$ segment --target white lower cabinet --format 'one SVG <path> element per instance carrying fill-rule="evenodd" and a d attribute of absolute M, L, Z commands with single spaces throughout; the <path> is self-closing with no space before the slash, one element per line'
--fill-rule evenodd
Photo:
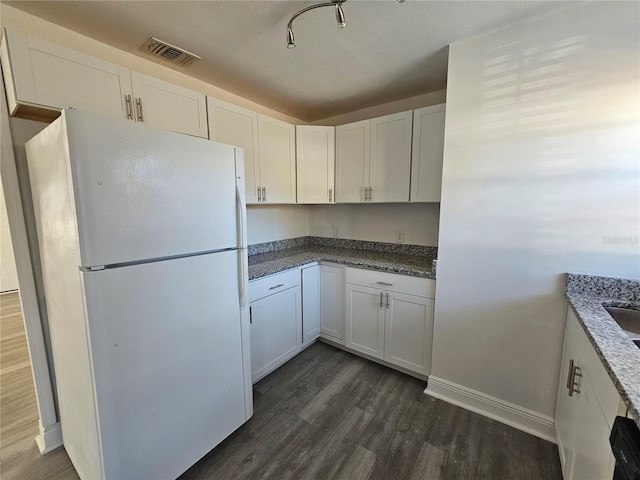
<path fill-rule="evenodd" d="M 410 370 L 427 375 L 430 373 L 434 308 L 434 300 L 430 298 L 403 294 L 395 292 L 389 292 L 389 305 L 385 320 L 385 340 L 384 359 L 391 363 Z"/>
<path fill-rule="evenodd" d="M 431 354 L 432 342 L 435 281 L 420 278 L 358 269 L 346 268 L 346 302 L 345 323 L 346 331 L 345 346 L 354 350 L 420 374 L 429 375 L 431 368 Z"/>
<path fill-rule="evenodd" d="M 320 291 L 319 304 L 320 328 L 320 335 L 338 343 L 344 344 L 344 274 L 345 268 L 328 265 L 319 265 L 319 272 Z"/>
<path fill-rule="evenodd" d="M 307 346 L 318 338 L 320 331 L 320 268 L 318 265 L 302 268 L 302 297 L 303 301 L 302 306 L 302 342 L 303 346 Z"/>
<path fill-rule="evenodd" d="M 352 349 L 379 359 L 384 359 L 384 327 L 385 323 L 384 292 L 370 287 L 352 284 L 346 284 L 346 346 Z"/>
<path fill-rule="evenodd" d="M 302 305 L 300 282 L 300 270 L 296 269 L 249 282 L 249 300 L 250 318 L 252 379 L 254 383 L 273 371 L 298 353 L 301 349 Z"/>
<path fill-rule="evenodd" d="M 574 313 L 569 306 L 567 317 L 564 345 L 556 409 L 556 432 L 564 480 L 599 480 L 612 478 L 615 464 L 615 460 L 611 452 L 609 437 L 616 415 L 624 415 L 626 410 L 617 390 L 606 372 Z"/>

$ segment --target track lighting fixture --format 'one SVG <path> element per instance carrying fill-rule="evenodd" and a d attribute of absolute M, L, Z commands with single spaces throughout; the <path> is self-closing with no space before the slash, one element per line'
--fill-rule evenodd
<path fill-rule="evenodd" d="M 331 6 L 335 6 L 335 14 L 338 28 L 343 28 L 346 26 L 346 22 L 344 12 L 341 5 L 348 0 L 332 0 L 332 1 L 309 6 L 302 9 L 292 16 L 287 25 L 286 34 L 287 48 L 295 48 L 294 37 L 292 26 L 293 21 L 300 15 L 306 12 L 317 8 Z"/>

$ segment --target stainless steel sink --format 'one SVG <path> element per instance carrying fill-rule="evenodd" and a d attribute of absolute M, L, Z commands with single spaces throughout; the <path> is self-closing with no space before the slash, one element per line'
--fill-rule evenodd
<path fill-rule="evenodd" d="M 640 310 L 638 310 L 609 306 L 604 307 L 611 316 L 632 340 L 640 348 Z"/>

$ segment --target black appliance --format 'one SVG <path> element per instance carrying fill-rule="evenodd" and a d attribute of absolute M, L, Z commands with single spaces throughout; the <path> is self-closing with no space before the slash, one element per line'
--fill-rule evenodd
<path fill-rule="evenodd" d="M 618 416 L 615 420 L 610 437 L 610 442 L 613 454 L 616 460 L 615 472 L 612 480 L 640 480 L 640 430 L 633 419 Z"/>

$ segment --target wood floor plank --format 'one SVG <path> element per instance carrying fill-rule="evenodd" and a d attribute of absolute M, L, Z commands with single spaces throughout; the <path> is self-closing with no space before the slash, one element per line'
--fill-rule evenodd
<path fill-rule="evenodd" d="M 358 446 L 346 463 L 341 469 L 337 478 L 339 480 L 365 480 L 369 479 L 377 459 L 376 455 L 360 445 Z"/>
<path fill-rule="evenodd" d="M 425 442 L 424 442 L 409 478 L 411 480 L 440 480 L 442 477 L 443 468 L 446 461 L 447 455 L 445 452 Z"/>

